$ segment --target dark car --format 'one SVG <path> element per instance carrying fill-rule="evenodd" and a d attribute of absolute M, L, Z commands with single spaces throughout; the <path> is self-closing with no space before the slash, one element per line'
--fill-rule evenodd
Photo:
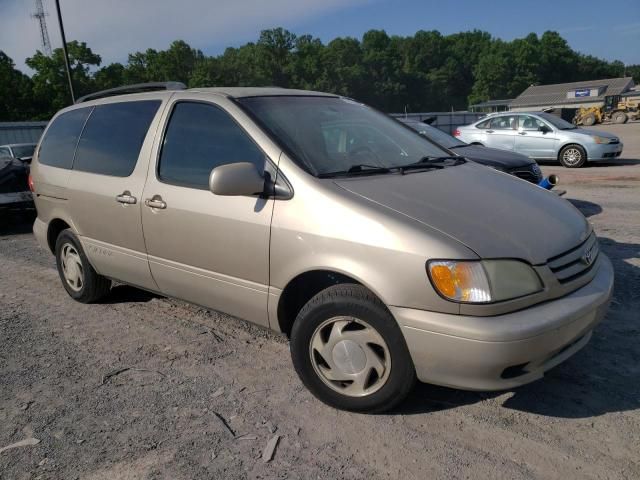
<path fill-rule="evenodd" d="M 513 175 L 537 185 L 543 179 L 541 170 L 535 161 L 521 154 L 475 145 L 469 145 L 438 129 L 422 122 L 410 119 L 397 119 L 407 125 L 436 144 L 441 145 L 459 155 L 476 162 Z"/>
<path fill-rule="evenodd" d="M 29 189 L 28 180 L 31 160 L 34 152 L 35 144 L 12 144 L 12 145 L 0 145 L 0 211 L 13 210 L 30 209 L 34 208 L 32 195 Z"/>

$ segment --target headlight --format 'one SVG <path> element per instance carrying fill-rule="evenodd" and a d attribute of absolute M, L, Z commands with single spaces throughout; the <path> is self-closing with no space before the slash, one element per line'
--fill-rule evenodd
<path fill-rule="evenodd" d="M 535 293 L 542 289 L 541 281 L 531 266 L 521 261 L 510 260 L 457 261 L 449 260 L 438 260 L 428 262 L 427 269 L 431 283 L 439 294 L 450 300 L 465 303 L 489 303 L 511 299 Z"/>
<path fill-rule="evenodd" d="M 600 144 L 608 144 L 612 141 L 611 140 L 610 138 L 603 137 L 596 135 L 594 135 L 590 136 L 594 139 L 595 143 Z"/>

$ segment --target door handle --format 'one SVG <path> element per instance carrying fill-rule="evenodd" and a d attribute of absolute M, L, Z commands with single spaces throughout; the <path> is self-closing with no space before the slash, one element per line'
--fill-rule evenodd
<path fill-rule="evenodd" d="M 145 201 L 145 205 L 151 208 L 158 209 L 166 209 L 167 203 L 162 200 L 161 196 L 157 195 L 155 195 L 150 199 L 146 199 Z"/>
<path fill-rule="evenodd" d="M 115 197 L 117 202 L 124 204 L 136 204 L 137 200 L 136 197 L 132 196 L 130 192 L 125 190 L 122 194 L 118 195 Z"/>
<path fill-rule="evenodd" d="M 518 132 L 519 135 L 527 135 L 526 132 Z"/>
<path fill-rule="evenodd" d="M 494 133 L 494 130 L 486 130 L 486 133 Z"/>

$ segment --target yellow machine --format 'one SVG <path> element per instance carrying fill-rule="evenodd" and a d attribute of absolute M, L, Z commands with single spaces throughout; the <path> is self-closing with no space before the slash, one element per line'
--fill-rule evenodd
<path fill-rule="evenodd" d="M 619 124 L 625 123 L 630 119 L 634 120 L 640 118 L 640 93 L 630 95 L 614 95 L 605 97 L 605 103 L 601 106 L 583 107 L 578 110 L 574 118 L 574 124 L 578 125 L 591 126 L 597 123 L 601 123 L 608 121 Z"/>

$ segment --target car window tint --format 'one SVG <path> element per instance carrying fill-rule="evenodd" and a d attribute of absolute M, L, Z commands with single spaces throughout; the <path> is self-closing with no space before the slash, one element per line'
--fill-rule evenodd
<path fill-rule="evenodd" d="M 518 128 L 525 130 L 537 130 L 541 127 L 545 125 L 542 121 L 532 116 L 528 115 L 519 115 L 519 123 Z"/>
<path fill-rule="evenodd" d="M 164 182 L 207 190 L 211 171 L 221 165 L 242 162 L 254 163 L 260 172 L 264 171 L 266 158 L 264 154 L 228 113 L 219 108 L 209 104 L 192 102 L 180 102 L 174 108 L 166 131 L 159 163 L 158 176 Z"/>
<path fill-rule="evenodd" d="M 483 129 L 488 129 L 490 124 L 491 119 L 480 122 L 476 126 L 476 128 Z"/>
<path fill-rule="evenodd" d="M 7 148 L 0 148 L 0 156 L 11 156 L 11 153 L 9 149 Z"/>
<path fill-rule="evenodd" d="M 125 177 L 130 175 L 134 169 L 149 126 L 155 115 L 161 102 L 157 100 L 150 100 L 107 104 L 96 106 L 88 120 L 80 140 L 73 169 L 98 174 Z"/>
<path fill-rule="evenodd" d="M 93 107 L 73 109 L 58 116 L 49 127 L 41 143 L 38 160 L 41 164 L 68 169 L 72 168 L 74 153 L 78 139 L 87 118 Z"/>
<path fill-rule="evenodd" d="M 494 117 L 490 123 L 490 128 L 496 130 L 504 130 L 515 129 L 516 121 L 516 116 L 502 116 L 498 117 Z"/>

